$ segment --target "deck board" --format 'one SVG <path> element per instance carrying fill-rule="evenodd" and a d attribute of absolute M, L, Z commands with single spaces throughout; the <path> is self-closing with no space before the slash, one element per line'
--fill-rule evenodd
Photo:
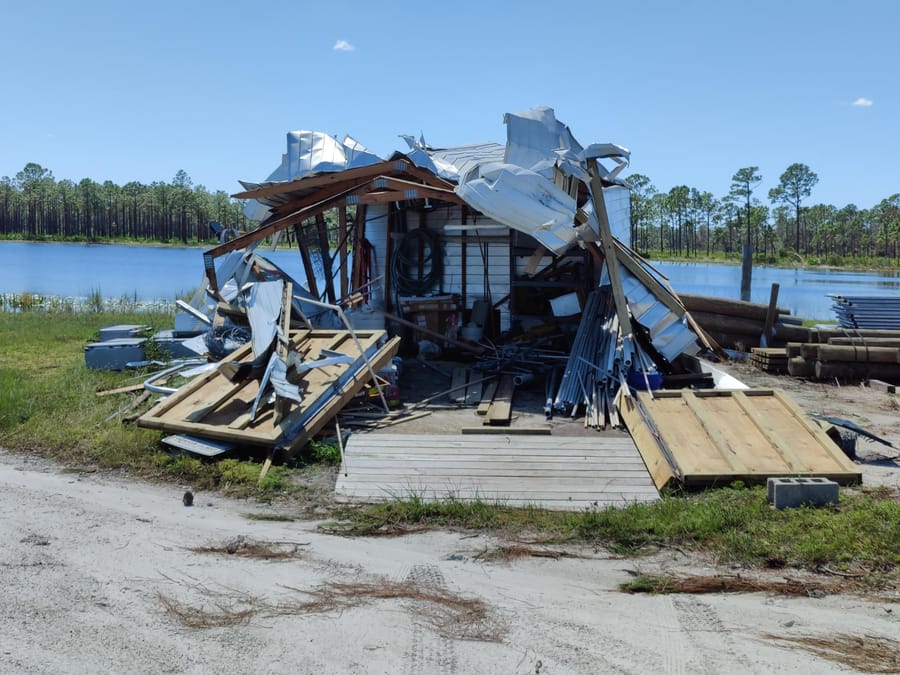
<path fill-rule="evenodd" d="M 569 437 L 482 435 L 450 436 L 415 434 L 354 434 L 347 443 L 335 490 L 337 501 L 372 503 L 414 496 L 430 501 L 452 498 L 464 501 L 482 500 L 516 506 L 534 505 L 556 510 L 574 510 L 639 501 L 644 502 L 658 500 L 658 493 L 636 447 L 628 436 Z"/>

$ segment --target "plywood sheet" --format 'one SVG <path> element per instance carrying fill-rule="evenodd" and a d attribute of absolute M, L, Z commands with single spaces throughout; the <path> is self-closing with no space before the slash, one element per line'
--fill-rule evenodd
<path fill-rule="evenodd" d="M 564 437 L 491 435 L 355 434 L 348 440 L 335 491 L 338 501 L 372 503 L 413 496 L 430 501 L 453 498 L 465 501 L 479 500 L 518 506 L 535 505 L 556 510 L 574 510 L 658 499 L 658 493 L 634 444 L 627 436 Z"/>
<path fill-rule="evenodd" d="M 735 480 L 758 482 L 774 476 L 824 476 L 843 484 L 859 482 L 862 474 L 830 438 L 783 392 L 776 390 L 718 391 L 714 390 L 655 392 L 653 398 L 646 392 L 638 392 L 632 397 L 620 396 L 618 403 L 620 412 L 658 488 L 672 483 L 693 486 L 725 484 Z"/>

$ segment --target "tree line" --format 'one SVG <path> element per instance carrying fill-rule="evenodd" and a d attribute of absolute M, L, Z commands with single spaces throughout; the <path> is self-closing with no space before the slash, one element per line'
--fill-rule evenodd
<path fill-rule="evenodd" d="M 741 168 L 732 177 L 729 193 L 720 197 L 697 188 L 680 185 L 662 193 L 645 174 L 632 174 L 626 178 L 631 188 L 631 244 L 642 253 L 681 257 L 737 255 L 744 243 L 750 243 L 758 258 L 771 262 L 783 257 L 817 258 L 825 262 L 878 258 L 900 262 L 900 193 L 886 198 L 868 210 L 852 205 L 808 204 L 819 177 L 806 164 L 794 163 L 786 169 L 764 203 L 757 188 L 762 179 L 757 166 Z M 194 186 L 187 173 L 180 169 L 170 183 L 159 181 L 148 184 L 133 181 L 121 186 L 107 180 L 101 184 L 86 177 L 77 183 L 67 179 L 57 180 L 50 170 L 31 162 L 13 177 L 0 177 L 0 237 L 36 240 L 103 241 L 118 239 L 186 244 L 207 241 L 215 237 L 209 223 L 214 220 L 226 229 L 246 230 L 250 225 L 242 201 L 232 199 L 223 191 L 210 192 L 202 185 Z"/>
<path fill-rule="evenodd" d="M 733 176 L 728 194 L 718 197 L 709 192 L 683 185 L 673 187 L 667 193 L 657 190 L 648 176 L 633 174 L 625 178 L 631 187 L 631 233 L 633 246 L 643 253 L 684 257 L 726 255 L 737 255 L 745 243 L 750 243 L 757 257 L 775 263 L 780 258 L 815 258 L 822 262 L 839 264 L 848 259 L 869 259 L 882 258 L 896 263 L 900 257 L 900 194 L 891 195 L 869 209 L 861 209 L 852 204 L 841 207 L 835 205 L 808 203 L 819 176 L 805 164 L 795 162 L 780 175 L 778 184 L 767 193 L 768 204 L 762 202 L 758 187 L 762 179 L 757 166 L 741 168 Z"/>
<path fill-rule="evenodd" d="M 207 241 L 216 236 L 209 224 L 214 220 L 224 228 L 245 230 L 249 223 L 243 212 L 244 202 L 231 199 L 224 191 L 209 192 L 203 185 L 194 186 L 186 171 L 179 170 L 170 183 L 159 181 L 148 184 L 133 181 L 120 186 L 108 180 L 102 183 L 86 178 L 76 183 L 67 179 L 57 180 L 51 171 L 35 163 L 29 163 L 13 177 L 3 176 L 0 180 L 0 237 L 36 240 L 103 241 L 119 239 L 187 244 Z"/>

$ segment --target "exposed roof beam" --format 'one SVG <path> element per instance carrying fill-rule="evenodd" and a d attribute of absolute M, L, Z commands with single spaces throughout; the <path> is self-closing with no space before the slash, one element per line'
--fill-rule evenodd
<path fill-rule="evenodd" d="M 416 177 L 430 185 L 445 189 L 453 189 L 453 184 L 437 176 L 430 171 L 414 165 L 407 159 L 395 159 L 357 168 L 334 172 L 323 173 L 304 177 L 289 181 L 268 185 L 231 195 L 236 199 L 260 199 L 271 196 L 285 194 L 298 190 L 307 190 L 331 185 L 340 182 L 364 180 L 376 176 L 384 174 L 390 175 L 407 174 Z"/>

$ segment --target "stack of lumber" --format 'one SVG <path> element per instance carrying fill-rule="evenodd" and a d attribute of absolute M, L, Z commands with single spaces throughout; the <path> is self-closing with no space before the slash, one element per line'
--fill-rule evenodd
<path fill-rule="evenodd" d="M 788 372 L 788 360 L 786 348 L 770 347 L 756 347 L 751 350 L 750 361 L 752 365 L 766 372 L 776 374 L 784 374 Z"/>

